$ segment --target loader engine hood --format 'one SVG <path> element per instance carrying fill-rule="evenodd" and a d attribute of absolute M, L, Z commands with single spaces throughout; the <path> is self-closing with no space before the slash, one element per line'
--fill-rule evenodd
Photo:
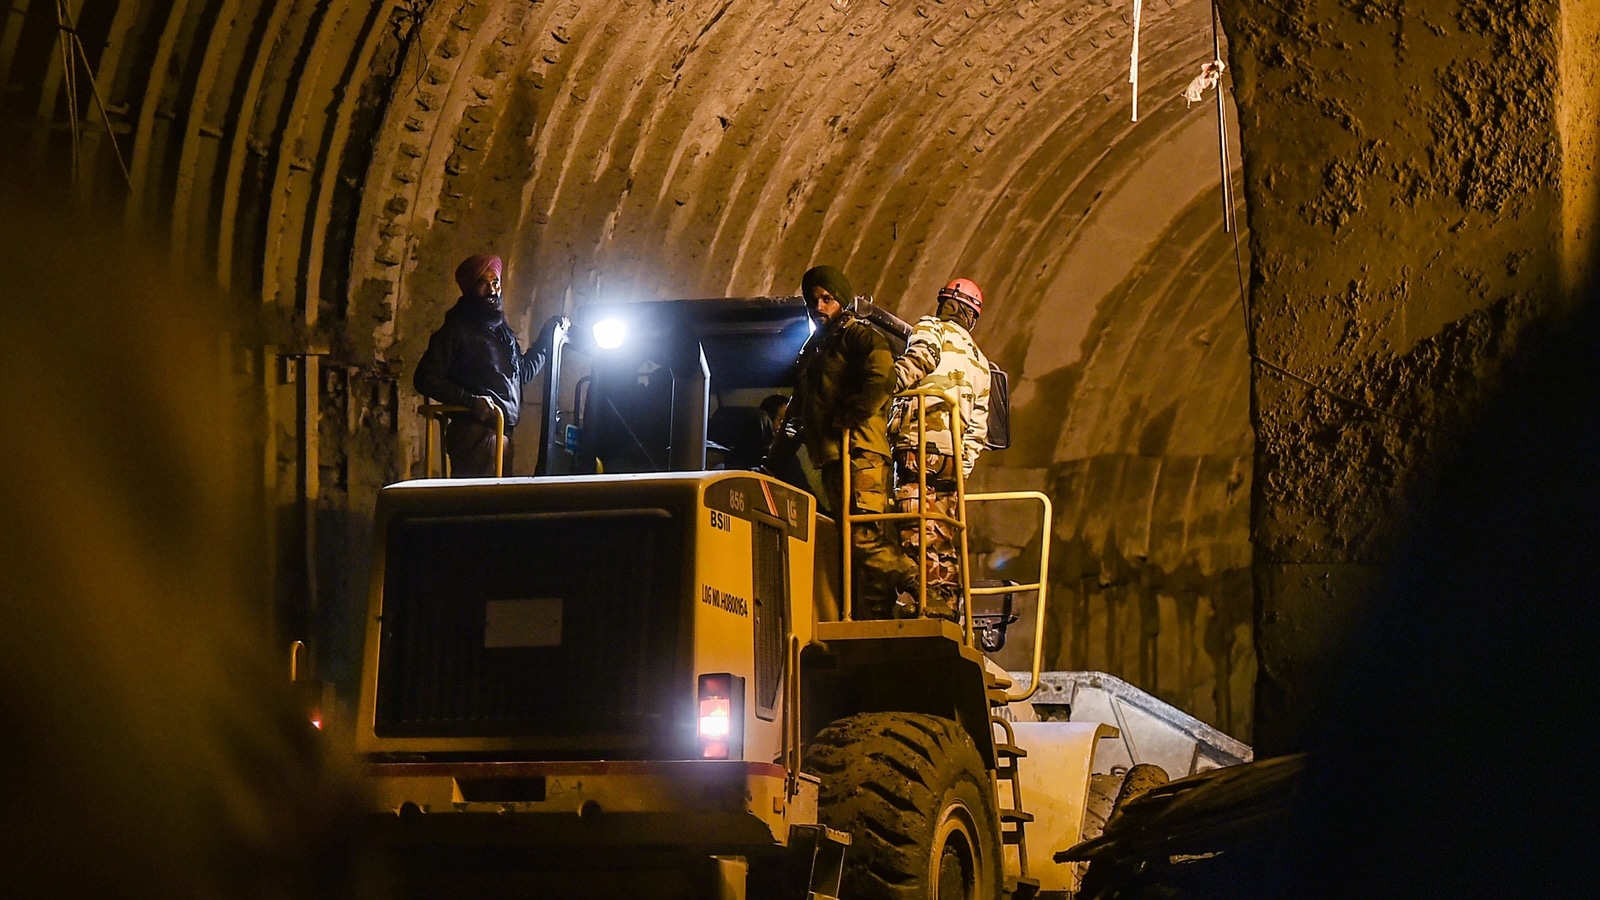
<path fill-rule="evenodd" d="M 507 478 L 470 486 L 440 482 L 414 482 L 385 489 L 379 515 L 380 557 L 376 562 L 359 743 L 369 752 L 447 754 L 467 758 L 517 750 L 525 758 L 669 759 L 687 754 L 692 743 L 692 710 L 686 707 L 688 672 L 683 548 L 685 511 L 694 508 L 695 484 L 674 479 L 632 486 L 625 477 L 564 484 Z"/>

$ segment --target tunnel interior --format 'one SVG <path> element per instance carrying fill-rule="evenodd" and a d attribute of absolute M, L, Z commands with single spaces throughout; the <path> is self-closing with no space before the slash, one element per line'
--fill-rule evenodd
<path fill-rule="evenodd" d="M 213 289 L 221 337 L 189 364 L 230 386 L 238 410 L 219 424 L 219 444 L 262 517 L 248 529 L 264 561 L 248 576 L 273 640 L 308 639 L 321 673 L 348 689 L 356 678 L 374 495 L 383 484 L 420 474 L 422 427 L 410 374 L 456 291 L 450 274 L 461 257 L 490 251 L 506 258 L 507 316 L 525 343 L 548 317 L 600 302 L 794 294 L 808 265 L 836 264 L 876 303 L 907 319 L 931 312 L 936 289 L 958 274 L 978 281 L 988 300 L 975 337 L 1012 380 L 1014 446 L 979 463 L 977 488 L 1046 490 L 1057 506 L 1047 534 L 999 516 L 978 523 L 976 551 L 995 574 L 1027 567 L 1047 539 L 1053 556 L 1045 667 L 1107 670 L 1246 740 L 1256 730 L 1258 673 L 1279 710 L 1384 560 L 1419 475 L 1528 328 L 1563 307 L 1591 255 L 1594 181 L 1594 14 L 1573 2 L 1320 3 L 1084 0 L 619 0 L 386 0 L 14 0 L 0 27 L 0 153 L 27 192 L 65 198 L 138 237 L 173 274 Z M 1215 56 L 1230 64 L 1217 89 L 1192 102 L 1184 90 Z M 1378 80 L 1398 68 L 1408 89 Z"/>

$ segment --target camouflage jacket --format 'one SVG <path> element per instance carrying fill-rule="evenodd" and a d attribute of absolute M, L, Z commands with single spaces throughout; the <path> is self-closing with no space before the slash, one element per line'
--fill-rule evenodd
<path fill-rule="evenodd" d="M 852 450 L 867 450 L 888 456 L 887 413 L 894 383 L 894 358 L 887 339 L 871 325 L 847 312 L 813 334 L 800 352 L 795 392 L 774 444 L 775 450 L 787 435 L 798 434 L 814 464 L 820 466 L 841 459 L 841 431 L 849 428 Z"/>
<path fill-rule="evenodd" d="M 988 427 L 988 409 L 991 380 L 989 362 L 968 332 L 957 323 L 930 316 L 918 320 L 904 353 L 896 363 L 896 391 L 932 388 L 944 393 L 946 401 L 928 400 L 926 419 L 926 440 L 945 454 L 954 454 L 949 401 L 957 400 L 964 427 L 963 446 L 964 470 L 969 475 L 985 444 Z M 917 406 L 914 398 L 902 398 L 896 401 L 890 424 L 891 439 L 896 450 L 916 448 Z"/>

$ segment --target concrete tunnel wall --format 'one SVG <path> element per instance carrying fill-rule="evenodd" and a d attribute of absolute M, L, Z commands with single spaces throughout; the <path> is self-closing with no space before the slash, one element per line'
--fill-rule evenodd
<path fill-rule="evenodd" d="M 1251 346 L 1257 362 L 1251 397 L 1256 453 L 1251 518 L 1258 657 L 1257 753 L 1295 749 L 1320 726 L 1328 696 L 1350 688 L 1330 681 L 1349 669 L 1342 642 L 1366 615 L 1374 588 L 1397 576 L 1391 565 L 1435 474 L 1501 386 L 1505 367 L 1538 347 L 1594 284 L 1600 93 L 1600 5 L 1590 0 L 1431 0 L 1427 2 L 1295 2 L 1224 0 L 1218 4 L 1232 41 L 1252 231 Z"/>
<path fill-rule="evenodd" d="M 272 516 L 266 539 L 277 636 L 313 636 L 322 670 L 350 686 L 357 656 L 372 498 L 381 484 L 418 473 L 420 432 L 409 377 L 429 333 L 456 295 L 449 274 L 461 256 L 488 249 L 506 256 L 508 315 L 525 337 L 546 317 L 591 300 L 789 293 L 808 264 L 840 264 L 861 290 L 908 318 L 930 309 L 935 288 L 957 273 L 977 279 L 990 302 L 977 338 L 1012 375 L 1017 445 L 979 465 L 979 487 L 1046 489 L 1056 500 L 1047 667 L 1111 670 L 1235 734 L 1250 735 L 1254 676 L 1248 503 L 1252 465 L 1248 365 L 1233 242 L 1223 231 L 1214 101 L 1188 108 L 1179 93 L 1213 52 L 1207 2 L 1158 0 L 1144 5 L 1139 123 L 1129 122 L 1129 4 L 1099 0 L 1051 2 L 419 2 L 221 0 L 70 2 L 116 146 L 81 71 L 77 82 L 78 194 L 109 202 L 133 230 L 166 236 L 175 265 L 218 282 L 237 302 L 231 364 L 245 405 L 240 461 Z M 22 1 L 0 28 L 0 64 L 7 154 L 65 164 L 72 136 L 53 4 Z M 1039 535 L 1008 516 L 983 522 L 985 558 L 1013 572 L 1030 561 Z M 519 470 L 533 463 L 531 424 L 520 431 Z"/>

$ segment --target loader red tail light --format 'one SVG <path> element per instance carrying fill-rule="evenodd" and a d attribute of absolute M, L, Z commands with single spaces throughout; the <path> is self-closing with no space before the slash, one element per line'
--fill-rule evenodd
<path fill-rule="evenodd" d="M 727 673 L 700 675 L 698 683 L 698 737 L 701 759 L 740 759 L 743 754 L 743 740 L 744 678 Z"/>

